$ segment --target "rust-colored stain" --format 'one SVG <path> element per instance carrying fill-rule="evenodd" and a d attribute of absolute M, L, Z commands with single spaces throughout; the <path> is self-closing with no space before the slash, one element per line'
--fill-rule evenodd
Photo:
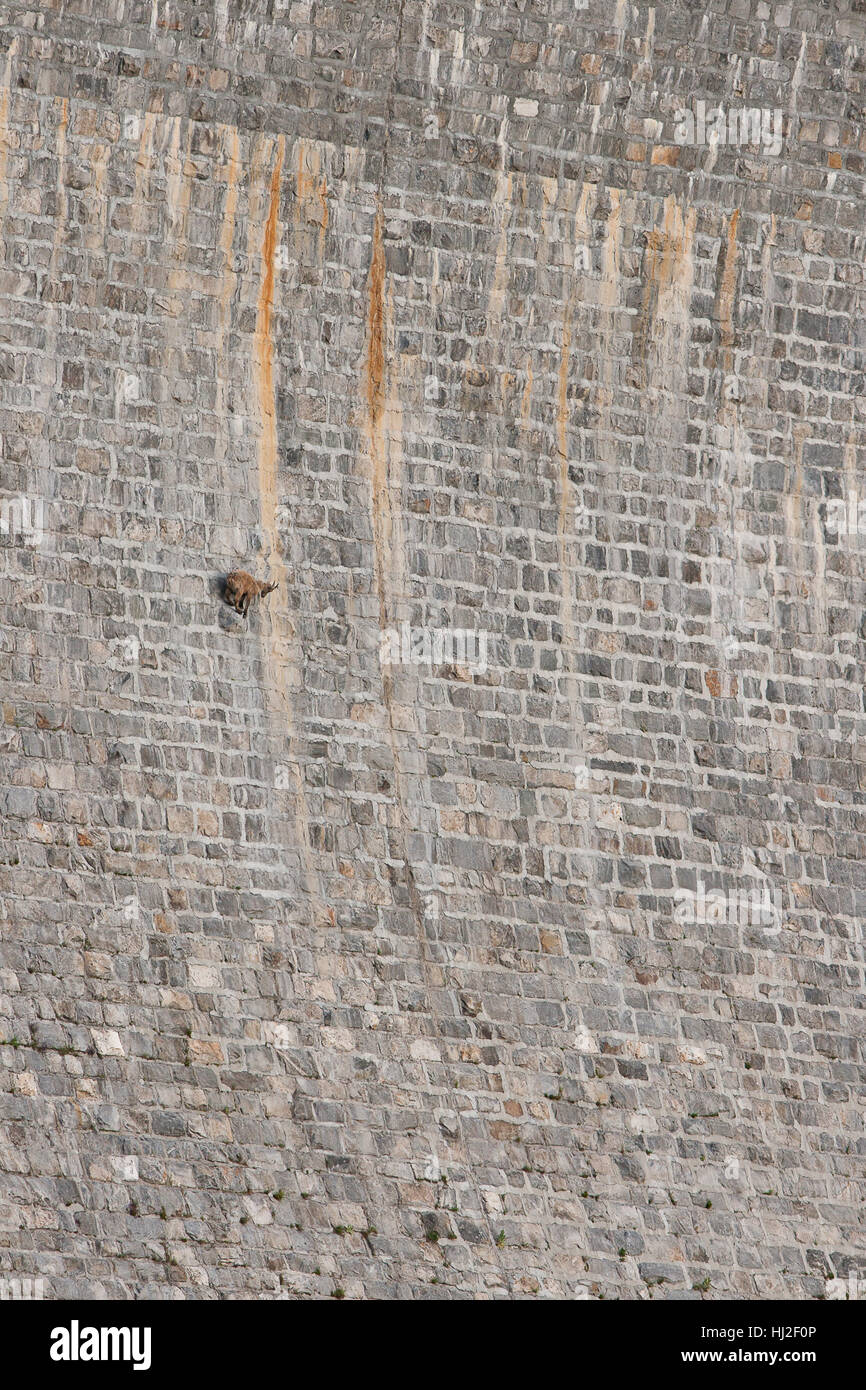
<path fill-rule="evenodd" d="M 217 410 L 221 426 L 225 417 L 225 399 L 228 370 L 225 358 L 231 314 L 231 307 L 236 287 L 237 277 L 233 269 L 232 256 L 238 198 L 238 177 L 240 168 L 238 131 L 233 127 L 229 132 L 226 171 L 226 187 L 224 213 L 219 236 L 219 248 L 221 263 L 216 269 L 220 277 L 219 294 L 219 314 L 217 330 L 217 351 L 219 359 L 217 375 Z M 226 431 L 221 427 L 220 432 L 222 456 L 227 452 L 228 441 Z"/>
<path fill-rule="evenodd" d="M 105 186 L 110 150 L 108 145 L 94 144 L 91 159 L 92 176 L 87 203 L 89 211 L 87 215 L 87 229 L 83 243 L 89 249 L 101 248 L 105 241 L 108 204 Z"/>
<path fill-rule="evenodd" d="M 547 264 L 549 260 L 549 246 L 556 241 L 556 211 L 559 198 L 559 183 L 557 178 L 541 176 L 540 182 L 542 195 L 540 236 L 536 245 L 536 260 L 538 264 Z"/>
<path fill-rule="evenodd" d="M 521 424 L 524 429 L 528 428 L 531 420 L 532 393 L 533 387 L 533 371 L 531 355 L 527 360 L 526 375 L 526 381 L 521 401 Z"/>
<path fill-rule="evenodd" d="M 557 393 L 556 426 L 559 463 L 559 510 L 558 525 L 560 545 L 560 558 L 564 585 L 566 568 L 566 544 L 568 528 L 569 498 L 568 389 L 573 331 L 573 319 L 580 277 L 575 271 L 567 301 L 563 309 L 562 336 Z M 587 215 L 587 205 L 592 186 L 584 182 L 574 215 L 574 246 L 575 256 L 587 248 L 589 240 L 589 225 Z"/>
<path fill-rule="evenodd" d="M 602 261 L 602 281 L 600 302 L 606 309 L 612 309 L 617 304 L 619 295 L 621 231 L 620 227 L 621 213 L 621 203 L 620 190 L 612 188 L 608 190 L 611 206 L 606 231 Z"/>
<path fill-rule="evenodd" d="M 379 602 L 380 624 L 383 628 L 387 621 L 387 576 L 392 534 L 392 522 L 388 468 L 388 442 L 384 425 L 386 410 L 386 360 L 387 326 L 386 275 L 384 245 L 384 215 L 380 206 L 375 219 L 368 286 L 367 339 L 366 365 L 364 382 L 368 423 L 368 440 L 371 463 L 372 511 L 376 584 Z"/>
<path fill-rule="evenodd" d="M 737 241 L 736 237 L 740 210 L 734 209 L 729 219 L 726 238 L 721 258 L 716 301 L 716 315 L 720 324 L 720 338 L 725 361 L 729 367 L 734 338 L 733 321 L 737 268 Z"/>
<path fill-rule="evenodd" d="M 289 744 L 284 755 L 292 775 L 296 796 L 295 822 L 298 830 L 308 892 L 316 906 L 318 922 L 322 923 L 324 910 L 313 867 L 307 800 L 301 768 L 293 755 L 294 723 L 291 691 L 303 682 L 293 647 L 294 631 L 286 609 L 288 574 L 280 549 L 277 522 L 277 426 L 274 378 L 273 307 L 275 288 L 282 170 L 285 150 L 284 136 L 279 136 L 268 186 L 267 209 L 261 238 L 261 278 L 258 293 L 253 348 L 253 372 L 260 419 L 258 451 L 258 476 L 261 523 L 268 547 L 269 577 L 279 585 L 264 619 L 263 638 L 269 648 L 266 666 L 270 694 L 285 722 Z M 254 155 L 254 179 L 257 162 Z"/>
<path fill-rule="evenodd" d="M 721 697 L 721 679 L 718 671 L 714 670 L 710 670 L 705 673 L 705 682 L 710 693 L 715 698 Z"/>
<path fill-rule="evenodd" d="M 254 343 L 255 374 L 262 426 L 259 450 L 259 473 L 262 525 L 268 540 L 272 568 L 279 560 L 276 525 L 276 507 L 277 481 L 276 474 L 277 452 L 276 411 L 274 390 L 272 320 L 281 177 L 285 143 L 282 135 L 277 142 L 277 151 L 270 179 L 268 210 L 262 241 L 262 275 L 258 299 Z"/>
<path fill-rule="evenodd" d="M 379 209 L 375 220 L 368 288 L 366 393 L 370 420 L 375 429 L 378 425 L 384 406 L 385 352 L 385 261 L 383 239 L 383 211 Z"/>
<path fill-rule="evenodd" d="M 371 470 L 371 515 L 374 549 L 374 576 L 378 600 L 380 629 L 387 626 L 391 601 L 402 593 L 402 534 L 394 535 L 395 521 L 391 500 L 392 483 L 391 472 L 403 436 L 399 397 L 390 387 L 387 365 L 389 311 L 384 240 L 384 214 L 380 203 L 375 216 L 367 288 L 367 339 L 362 381 L 366 419 L 366 431 Z M 423 951 L 427 941 L 424 908 L 408 852 L 408 839 L 414 822 L 409 808 L 418 804 L 418 797 L 407 795 L 407 775 L 403 769 L 397 728 L 406 729 L 406 719 L 413 720 L 412 708 L 396 710 L 393 669 L 387 664 L 382 667 L 382 690 L 393 762 L 396 808 L 403 837 L 403 850 L 413 911 Z"/>
<path fill-rule="evenodd" d="M 646 271 L 641 304 L 635 331 L 635 354 L 641 379 L 645 380 L 650 347 L 658 324 L 669 330 L 672 324 L 683 324 L 687 311 L 693 272 L 691 252 L 697 213 L 692 208 L 684 218 L 682 207 L 670 196 L 665 199 L 662 226 L 651 230 L 647 238 Z"/>
<path fill-rule="evenodd" d="M 149 168 L 152 151 L 154 127 L 157 121 L 157 113 L 149 109 L 144 115 L 136 160 L 136 166 L 145 169 Z"/>
<path fill-rule="evenodd" d="M 232 128 L 229 137 L 229 151 L 226 175 L 226 190 L 224 214 L 220 232 L 219 245 L 222 261 L 220 271 L 222 276 L 221 299 L 221 318 L 223 322 L 223 331 L 230 301 L 233 294 L 236 277 L 233 272 L 231 259 L 238 198 L 239 142 L 237 129 Z"/>
<path fill-rule="evenodd" d="M 505 371 L 501 374 L 500 381 L 500 391 L 502 406 L 503 409 L 508 409 L 511 414 L 511 403 L 514 399 L 516 395 L 518 379 L 516 373 Z"/>
<path fill-rule="evenodd" d="M 135 182 L 131 220 L 133 231 L 141 231 L 148 204 L 147 193 L 152 155 L 154 130 L 157 119 L 156 113 L 149 111 L 145 113 L 136 157 Z"/>
<path fill-rule="evenodd" d="M 499 226 L 494 262 L 494 271 L 488 305 L 488 312 L 491 318 L 500 319 L 503 311 L 506 281 L 508 233 L 512 212 L 512 176 L 500 173 L 497 178 L 497 183 L 493 199 L 493 206 Z"/>
<path fill-rule="evenodd" d="M 220 235 L 220 249 L 222 253 L 224 267 L 228 265 L 231 254 L 238 197 L 239 139 L 237 130 L 233 127 L 229 133 L 229 150 L 226 171 L 226 197 L 224 215 Z"/>
<path fill-rule="evenodd" d="M 0 217 L 4 216 L 9 200 L 9 191 L 7 183 L 7 176 L 9 141 L 8 123 L 12 60 L 17 50 L 18 41 L 16 37 L 12 42 L 6 56 L 5 69 L 0 90 Z"/>
<path fill-rule="evenodd" d="M 562 657 L 568 695 L 571 700 L 571 717 L 578 729 L 582 724 L 578 697 L 579 680 L 575 674 L 576 647 L 574 610 L 569 556 L 571 487 L 569 476 L 570 455 L 568 433 L 569 417 L 568 396 L 575 314 L 578 296 L 588 264 L 584 258 L 591 238 L 586 206 L 593 186 L 584 182 L 577 204 L 573 208 L 572 268 L 570 290 L 563 307 L 560 356 L 556 400 L 556 444 L 559 468 L 558 485 L 558 553 L 561 589 L 560 610 L 563 633 Z M 568 197 L 574 196 L 572 184 Z"/>
<path fill-rule="evenodd" d="M 191 162 L 192 123 L 188 121 L 183 150 L 180 146 L 181 122 L 179 117 L 173 128 L 170 154 L 165 162 L 170 173 L 167 182 L 166 202 L 169 224 L 169 233 L 174 243 L 174 255 L 178 262 L 185 260 L 187 248 L 187 223 L 193 183 L 194 167 Z M 170 289 L 192 289 L 198 284 L 198 277 L 189 275 L 184 269 L 173 269 L 168 278 Z"/>
<path fill-rule="evenodd" d="M 170 234 L 174 234 L 177 221 L 177 205 L 184 169 L 184 161 L 181 157 L 180 148 L 182 121 L 180 117 L 169 118 L 171 132 L 169 146 L 165 157 L 166 179 L 165 203 L 168 219 Z"/>
<path fill-rule="evenodd" d="M 604 412 L 604 428 L 605 442 L 601 447 L 606 448 L 606 440 L 612 432 L 610 412 L 613 401 L 615 311 L 619 304 L 621 292 L 621 275 L 620 256 L 622 240 L 621 221 L 622 214 L 621 191 L 612 187 L 608 191 L 611 204 L 602 254 L 602 275 L 599 296 L 599 307 L 606 312 L 603 320 L 604 346 L 600 355 L 602 364 L 601 372 L 596 374 L 604 381 L 598 387 L 597 398 L 600 409 Z"/>
<path fill-rule="evenodd" d="M 321 152 L 316 146 L 309 147 L 304 140 L 299 140 L 296 181 L 296 200 L 295 223 L 299 224 L 301 216 L 318 227 L 318 261 L 323 262 L 325 238 L 329 223 L 327 180 L 321 169 Z"/>
<path fill-rule="evenodd" d="M 63 97 L 61 101 L 61 107 L 60 118 L 58 123 L 57 134 L 58 158 L 61 172 L 63 163 L 65 159 L 66 139 L 68 124 L 68 98 Z"/>

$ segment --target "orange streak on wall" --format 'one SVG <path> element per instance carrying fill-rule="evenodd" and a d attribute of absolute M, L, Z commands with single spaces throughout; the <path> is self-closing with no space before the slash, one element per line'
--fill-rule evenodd
<path fill-rule="evenodd" d="M 66 154 L 66 142 L 68 122 L 68 98 L 63 98 L 61 104 L 61 112 L 57 132 L 58 170 L 58 182 L 57 189 L 60 206 L 59 211 L 59 219 L 65 224 L 67 212 L 67 201 L 63 176 Z"/>
<path fill-rule="evenodd" d="M 386 324 L 385 261 L 383 237 L 384 217 L 380 207 L 374 224 L 372 254 L 368 283 L 367 350 L 365 378 L 365 390 L 368 419 L 368 437 L 372 474 L 372 515 L 376 587 L 379 599 L 380 625 L 385 627 L 387 619 L 387 557 L 392 538 L 392 521 L 388 474 L 387 443 L 384 424 L 386 410 L 385 361 L 387 331 Z"/>
<path fill-rule="evenodd" d="M 232 249 L 238 197 L 239 142 L 237 129 L 233 128 L 229 132 L 230 150 L 227 168 L 226 195 L 224 214 L 219 243 L 223 261 L 222 269 L 225 275 L 230 271 Z"/>
<path fill-rule="evenodd" d="M 734 337 L 733 328 L 734 293 L 736 284 L 737 242 L 736 237 L 740 210 L 734 209 L 729 220 L 722 272 L 718 296 L 718 310 L 720 321 L 721 342 L 725 352 L 725 359 L 729 366 Z"/>
<path fill-rule="evenodd" d="M 527 429 L 530 423 L 531 415 L 533 380 L 533 372 L 531 356 L 527 359 L 526 377 L 526 381 L 521 401 L 521 422 L 522 428 Z"/>
<path fill-rule="evenodd" d="M 180 120 L 179 118 L 172 137 L 171 153 L 166 162 L 169 168 L 166 199 L 168 207 L 170 233 L 175 243 L 173 251 L 178 262 L 185 261 L 188 248 L 187 236 L 188 216 L 195 171 L 191 161 L 192 123 L 188 122 L 183 148 L 180 148 Z M 200 285 L 199 277 L 184 270 L 174 269 L 169 276 L 168 282 L 170 289 L 195 290 Z"/>
<path fill-rule="evenodd" d="M 665 198 L 662 227 L 652 229 L 647 238 L 647 271 L 635 335 L 635 350 L 638 371 L 642 380 L 646 381 L 652 353 L 655 347 L 655 357 L 662 368 L 678 340 L 678 352 L 682 350 L 688 339 L 688 311 L 694 271 L 692 249 L 697 213 L 693 208 L 685 215 L 673 196 Z"/>
<path fill-rule="evenodd" d="M 135 179 L 131 219 L 131 224 L 134 232 L 142 229 L 147 204 L 147 193 L 149 189 L 150 161 L 151 163 L 154 129 L 157 119 L 156 113 L 148 111 L 144 116 L 138 151 L 136 158 Z"/>
<path fill-rule="evenodd" d="M 558 379 L 557 408 L 557 449 L 559 457 L 559 509 L 558 522 L 560 557 L 564 594 L 566 583 L 567 538 L 569 507 L 569 455 L 567 429 L 568 425 L 568 388 L 573 330 L 573 318 L 577 296 L 579 277 L 576 273 L 566 304 L 563 309 L 562 341 Z M 592 186 L 584 182 L 574 217 L 574 251 L 585 248 L 589 239 L 589 226 L 587 218 L 587 205 Z"/>
<path fill-rule="evenodd" d="M 68 118 L 68 98 L 62 98 L 61 111 L 57 129 L 57 216 L 49 272 L 52 277 L 55 273 L 59 249 L 65 233 L 68 213 L 68 202 L 64 180 L 66 156 Z"/>
<path fill-rule="evenodd" d="M 297 198 L 295 220 L 298 225 L 302 215 L 306 221 L 314 223 L 318 228 L 318 261 L 323 263 L 325 238 L 329 222 L 326 178 L 321 172 L 321 153 L 316 147 L 309 148 L 306 142 L 299 140 L 296 186 Z"/>
<path fill-rule="evenodd" d="M 384 404 L 385 349 L 384 345 L 385 331 L 385 262 L 383 240 L 383 213 L 381 209 L 377 213 L 374 227 L 372 252 L 368 288 L 368 313 L 367 317 L 368 339 L 366 389 L 371 422 L 377 428 Z"/>
<path fill-rule="evenodd" d="M 12 60 L 17 51 L 18 41 L 16 37 L 12 42 L 6 56 L 5 70 L 0 89 L 0 217 L 4 216 L 9 200 L 9 190 L 6 182 L 8 161 L 9 139 L 8 121 Z"/>
<path fill-rule="evenodd" d="M 96 143 L 92 146 L 91 161 L 92 176 L 88 192 L 87 209 L 87 228 L 84 235 L 84 244 L 88 249 L 97 250 L 104 246 L 107 232 L 108 196 L 106 189 L 106 178 L 111 149 L 107 144 Z"/>
<path fill-rule="evenodd" d="M 254 344 L 254 356 L 256 383 L 262 426 L 259 450 L 259 483 L 262 523 L 269 544 L 269 559 L 272 567 L 280 565 L 276 530 L 277 450 L 276 410 L 273 371 L 272 315 L 281 177 L 285 143 L 282 135 L 277 142 L 277 153 L 270 180 L 269 203 L 262 244 L 263 271 L 258 300 Z M 273 577 L 284 579 L 284 573 Z"/>
<path fill-rule="evenodd" d="M 217 328 L 217 412 L 219 425 L 222 456 L 226 454 L 228 441 L 224 425 L 228 364 L 225 360 L 232 301 L 235 291 L 237 278 L 232 265 L 232 253 L 238 198 L 239 142 L 237 129 L 232 128 L 229 133 L 229 152 L 226 173 L 226 185 L 225 206 L 219 241 L 221 265 L 215 268 L 220 276 L 219 314 Z"/>
<path fill-rule="evenodd" d="M 258 475 L 261 524 L 267 541 L 270 578 L 279 585 L 263 615 L 263 641 L 267 642 L 266 667 L 273 713 L 283 713 L 289 741 L 287 759 L 297 794 L 295 817 L 310 901 L 316 905 L 317 920 L 322 924 L 324 910 L 312 864 L 308 811 L 302 771 L 292 754 L 293 726 L 292 692 L 301 685 L 301 672 L 293 652 L 294 631 L 287 610 L 288 572 L 282 559 L 276 519 L 278 486 L 277 464 L 278 450 L 272 313 L 275 288 L 281 180 L 285 149 L 284 136 L 279 137 L 269 183 L 267 213 L 261 243 L 262 273 L 258 295 L 253 347 L 253 370 L 260 421 L 258 452 Z"/>
<path fill-rule="evenodd" d="M 230 151 L 227 165 L 225 207 L 220 233 L 219 244 L 222 261 L 219 271 L 221 278 L 219 327 L 220 339 L 224 340 L 228 327 L 231 303 L 237 278 L 232 267 L 232 251 L 238 199 L 239 142 L 237 129 L 232 128 L 229 134 Z"/>

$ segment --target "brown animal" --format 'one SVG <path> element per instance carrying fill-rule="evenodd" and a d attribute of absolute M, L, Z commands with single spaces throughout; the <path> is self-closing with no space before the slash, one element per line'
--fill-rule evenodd
<path fill-rule="evenodd" d="M 228 574 L 225 586 L 225 599 L 237 612 L 246 617 L 250 604 L 254 598 L 261 597 L 268 594 L 277 588 L 277 582 L 267 584 L 257 580 L 247 572 L 240 570 L 235 570 Z"/>

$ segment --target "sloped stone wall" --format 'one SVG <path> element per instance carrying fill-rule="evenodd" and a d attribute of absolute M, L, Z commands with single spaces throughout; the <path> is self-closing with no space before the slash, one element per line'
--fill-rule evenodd
<path fill-rule="evenodd" d="M 863 986 L 864 852 L 864 348 L 866 15 L 862 3 L 628 3 L 624 0 L 332 0 L 68 0 L 61 6 L 0 3 L 0 475 L 4 528 L 0 541 L 0 1274 L 44 1277 L 47 1297 L 822 1297 L 830 1277 L 866 1270 Z M 280 585 L 244 622 L 221 603 L 221 577 L 238 565 Z"/>

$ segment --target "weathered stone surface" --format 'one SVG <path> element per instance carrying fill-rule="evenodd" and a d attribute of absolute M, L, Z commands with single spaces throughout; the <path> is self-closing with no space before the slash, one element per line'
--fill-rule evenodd
<path fill-rule="evenodd" d="M 45 1278 L 47 1297 L 397 1297 L 814 1298 L 830 1276 L 866 1269 L 863 985 L 866 541 L 856 524 L 864 481 L 866 16 L 849 3 L 575 4 L 570 0 L 233 1 L 207 5 L 88 0 L 62 7 L 0 3 L 0 495 L 35 504 L 0 533 L 0 1272 Z M 680 142 L 676 115 L 702 101 L 783 116 L 780 145 Z M 244 621 L 220 603 L 220 576 L 239 565 L 280 584 Z"/>

